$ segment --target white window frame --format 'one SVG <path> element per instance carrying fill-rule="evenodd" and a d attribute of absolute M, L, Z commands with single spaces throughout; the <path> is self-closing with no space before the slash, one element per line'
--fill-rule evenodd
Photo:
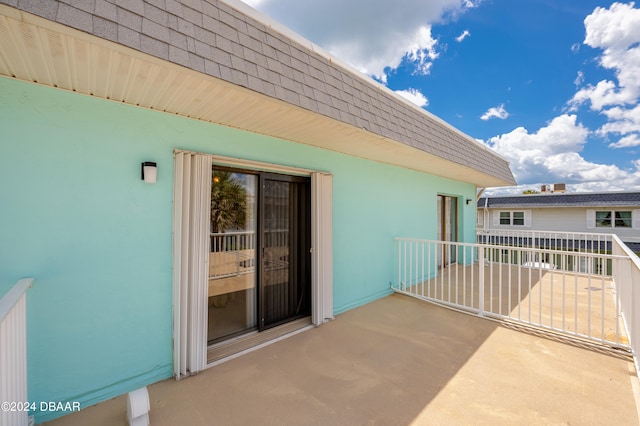
<path fill-rule="evenodd" d="M 640 209 L 591 209 L 587 211 L 587 228 L 592 229 L 622 229 L 620 230 L 629 229 L 640 229 Z M 631 212 L 631 226 L 629 227 L 616 226 L 615 221 L 616 221 L 615 214 L 618 212 Z M 610 213 L 611 219 L 611 226 L 597 226 L 597 212 L 605 212 Z"/>
<path fill-rule="evenodd" d="M 493 222 L 494 227 L 519 227 L 517 228 L 531 227 L 531 210 L 517 210 L 500 210 L 494 211 Z M 515 224 L 515 213 L 523 213 L 523 224 Z M 501 224 L 501 217 L 504 213 L 508 213 L 509 217 L 509 224 Z"/>
<path fill-rule="evenodd" d="M 512 212 L 506 211 L 503 211 L 499 212 L 499 225 L 504 226 L 511 226 L 512 224 Z M 503 220 L 505 220 L 509 223 L 503 223 Z M 505 219 L 504 215 L 505 216 L 507 217 Z"/>

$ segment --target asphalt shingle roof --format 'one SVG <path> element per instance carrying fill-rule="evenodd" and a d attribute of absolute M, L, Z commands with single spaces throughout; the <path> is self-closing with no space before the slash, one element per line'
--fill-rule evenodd
<path fill-rule="evenodd" d="M 408 103 L 369 78 L 339 64 L 325 53 L 321 54 L 310 47 L 276 30 L 260 14 L 240 11 L 247 6 L 235 0 L 86 0 L 75 2 L 52 0 L 42 1 L 0 0 L 2 3 L 177 64 L 305 109 L 394 140 L 495 177 L 507 183 L 516 184 L 507 161 L 470 137 L 427 112 Z"/>
<path fill-rule="evenodd" d="M 483 197 L 479 199 L 477 206 L 480 208 L 485 208 L 485 200 L 488 200 L 487 208 L 534 208 L 557 207 L 640 207 L 640 192 L 609 192 L 605 193 L 574 193 L 526 195 L 495 197 Z"/>

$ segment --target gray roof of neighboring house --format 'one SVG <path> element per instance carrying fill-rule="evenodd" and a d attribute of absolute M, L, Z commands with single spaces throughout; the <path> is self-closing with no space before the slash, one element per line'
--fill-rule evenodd
<path fill-rule="evenodd" d="M 640 207 L 640 192 L 604 192 L 602 193 L 563 193 L 509 196 L 495 197 L 483 197 L 478 200 L 477 208 L 484 208 L 486 200 L 488 200 L 486 208 L 547 208 L 570 207 Z"/>
<path fill-rule="evenodd" d="M 640 243 L 630 242 L 625 242 L 625 243 L 629 249 L 635 253 L 640 253 Z"/>
<path fill-rule="evenodd" d="M 362 129 L 485 173 L 508 183 L 516 184 L 507 161 L 478 142 L 424 110 L 410 104 L 369 78 L 337 63 L 327 54 L 295 40 L 283 31 L 276 31 L 267 18 L 252 12 L 235 0 L 85 0 L 80 2 L 56 1 L 0 0 L 2 3 L 177 64 Z"/>

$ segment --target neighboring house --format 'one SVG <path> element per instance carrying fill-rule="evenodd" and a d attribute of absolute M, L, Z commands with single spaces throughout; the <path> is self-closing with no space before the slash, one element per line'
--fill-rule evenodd
<path fill-rule="evenodd" d="M 0 0 L 0 9 L 0 294 L 21 277 L 33 276 L 36 282 L 28 294 L 28 372 L 30 401 L 77 401 L 84 407 L 163 379 L 199 372 L 211 360 L 258 343 L 275 331 L 321 324 L 335 315 L 389 294 L 394 269 L 393 236 L 475 241 L 476 211 L 471 203 L 478 188 L 515 184 L 507 162 L 480 143 L 329 56 L 326 52 L 235 0 L 142 1 L 94 0 L 80 2 Z M 232 199 L 242 214 L 220 215 L 222 232 L 214 232 L 209 211 L 218 211 Z M 156 163 L 157 180 L 150 184 L 141 179 L 142 163 Z M 59 412 L 36 412 L 37 423 L 58 416 Z M 229 343 L 239 341 L 246 346 L 228 349 Z M 144 175 L 151 182 L 152 164 Z"/>
<path fill-rule="evenodd" d="M 525 230 L 594 233 L 614 233 L 635 252 L 640 252 L 640 192 L 569 193 L 554 193 L 480 198 L 477 204 L 477 230 Z"/>

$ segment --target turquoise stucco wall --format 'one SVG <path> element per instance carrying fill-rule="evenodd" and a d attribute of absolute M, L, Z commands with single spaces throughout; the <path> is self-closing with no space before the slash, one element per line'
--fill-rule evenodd
<path fill-rule="evenodd" d="M 475 186 L 250 133 L 0 77 L 0 291 L 24 276 L 33 276 L 36 282 L 28 294 L 28 349 L 29 401 L 81 401 L 82 407 L 172 376 L 172 241 L 171 236 L 173 149 L 178 148 L 331 172 L 334 176 L 334 305 L 336 314 L 391 293 L 388 286 L 393 277 L 393 236 L 436 238 L 436 194 L 441 193 L 474 199 Z M 475 208 L 460 203 L 460 231 L 466 241 L 474 240 Z M 140 181 L 140 162 L 158 162 L 158 183 L 151 186 Z M 50 419 L 59 413 L 37 413 L 37 421 Z"/>

